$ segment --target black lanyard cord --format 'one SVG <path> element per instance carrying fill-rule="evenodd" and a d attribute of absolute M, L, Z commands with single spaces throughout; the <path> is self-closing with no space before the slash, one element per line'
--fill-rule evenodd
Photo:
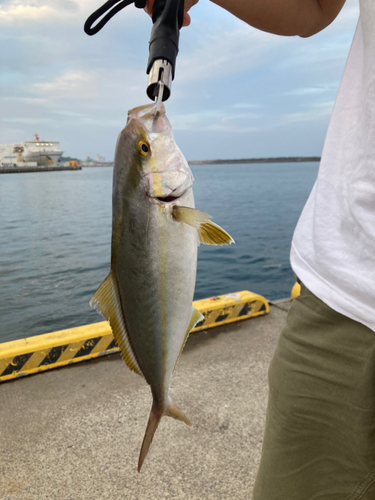
<path fill-rule="evenodd" d="M 84 30 L 86 34 L 91 36 L 95 34 L 102 29 L 105 24 L 116 14 L 121 10 L 127 6 L 134 2 L 137 8 L 145 8 L 146 0 L 108 0 L 98 9 L 89 16 L 84 25 Z M 97 23 L 95 27 L 91 27 L 98 19 L 106 13 L 108 13 Z"/>

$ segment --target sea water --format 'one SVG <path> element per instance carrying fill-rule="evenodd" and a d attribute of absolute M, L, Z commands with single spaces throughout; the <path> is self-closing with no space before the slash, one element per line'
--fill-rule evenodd
<path fill-rule="evenodd" d="M 0 343 L 12 340 L 101 321 L 101 316 L 88 306 L 90 298 L 109 271 L 110 259 L 112 167 L 94 167 L 72 172 L 67 171 L 0 175 Z M 199 246 L 195 299 L 246 290 L 261 294 L 270 300 L 288 297 L 295 280 L 289 262 L 289 252 L 292 235 L 302 209 L 317 176 L 318 163 L 283 163 L 277 164 L 193 165 L 195 206 L 212 215 L 213 221 L 222 226 L 235 240 L 237 244 L 224 247 Z"/>

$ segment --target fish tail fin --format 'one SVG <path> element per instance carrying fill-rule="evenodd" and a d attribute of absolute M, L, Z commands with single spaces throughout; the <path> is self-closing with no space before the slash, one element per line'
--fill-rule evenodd
<path fill-rule="evenodd" d="M 164 415 L 172 417 L 185 423 L 190 427 L 192 426 L 191 422 L 177 406 L 168 398 L 169 401 L 167 406 L 164 410 L 160 410 L 160 406 L 154 401 L 151 410 L 145 433 L 140 452 L 138 464 L 138 473 L 141 470 L 144 460 L 146 457 L 153 439 L 155 433 L 161 419 Z"/>
<path fill-rule="evenodd" d="M 169 399 L 169 403 L 167 408 L 164 413 L 164 415 L 169 416 L 177 420 L 179 420 L 183 422 L 190 427 L 192 427 L 192 425 L 190 421 L 180 409 L 172 402 L 170 398 Z"/>
<path fill-rule="evenodd" d="M 138 472 L 140 472 L 142 465 L 150 447 L 152 441 L 157 428 L 161 419 L 163 415 L 163 411 L 160 410 L 154 399 L 145 433 L 140 452 L 138 464 Z"/>

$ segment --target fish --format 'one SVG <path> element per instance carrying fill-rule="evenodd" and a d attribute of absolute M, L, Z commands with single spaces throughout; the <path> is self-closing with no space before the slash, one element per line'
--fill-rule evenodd
<path fill-rule="evenodd" d="M 130 109 L 125 127 L 119 134 L 116 146 L 113 176 L 111 259 L 110 272 L 91 299 L 90 304 L 107 319 L 125 362 L 130 369 L 144 378 L 151 388 L 153 402 L 139 456 L 138 467 L 139 473 L 162 416 L 170 416 L 191 426 L 191 422 L 171 399 L 168 392 L 172 374 L 191 330 L 204 318 L 192 305 L 197 269 L 197 249 L 199 244 L 223 245 L 234 243 L 230 235 L 211 220 L 208 214 L 195 209 L 193 190 L 193 175 L 185 158 L 177 145 L 163 103 L 158 110 L 155 103 Z"/>

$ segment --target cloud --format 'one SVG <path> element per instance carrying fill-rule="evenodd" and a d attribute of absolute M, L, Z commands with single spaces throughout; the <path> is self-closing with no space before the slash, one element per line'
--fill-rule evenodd
<path fill-rule="evenodd" d="M 245 119 L 245 120 L 249 120 L 258 119 L 262 117 L 262 114 L 252 113 L 241 113 L 243 114 L 239 114 L 223 116 L 221 120 L 224 123 L 231 121 Z"/>
<path fill-rule="evenodd" d="M 23 97 L 11 96 L 3 97 L 5 96 L 1 97 L 0 96 L 0 100 L 10 102 L 8 101 L 13 101 L 18 104 L 26 104 L 37 105 L 48 104 L 48 99 L 44 98 Z"/>
<path fill-rule="evenodd" d="M 12 0 L 6 1 L 0 7 L 0 23 L 7 25 L 26 20 L 31 21 L 36 21 L 53 20 L 53 19 L 76 15 L 80 8 L 78 3 L 72 0 L 35 0 L 31 2 L 27 2 L 20 0 Z"/>
<path fill-rule="evenodd" d="M 20 0 L 5 0 L 0 7 L 0 24 L 12 26 L 22 24 L 26 22 L 41 23 L 45 24 L 64 20 L 64 22 L 80 23 L 94 11 L 98 9 L 100 5 L 96 0 L 34 0 L 30 1 Z M 139 9 L 129 8 L 126 10 L 128 18 L 136 16 Z"/>
<path fill-rule="evenodd" d="M 89 71 L 69 71 L 64 74 L 53 79 L 42 83 L 34 83 L 29 90 L 33 93 L 39 94 L 46 98 L 56 100 L 68 99 L 69 100 L 94 99 L 98 96 L 97 73 L 93 70 Z"/>
<path fill-rule="evenodd" d="M 284 93 L 284 95 L 297 96 L 310 96 L 319 95 L 326 92 L 336 91 L 339 85 L 339 81 L 335 81 L 327 84 L 322 85 L 318 85 L 311 87 L 305 87 L 293 89 Z"/>
<path fill-rule="evenodd" d="M 20 142 L 20 140 L 24 140 L 28 135 L 26 131 L 24 129 L 20 128 L 13 128 L 9 125 L 7 124 L 6 128 L 2 130 L 0 130 L 0 144 L 10 144 L 18 142 Z"/>
<path fill-rule="evenodd" d="M 64 116 L 72 117 L 77 118 L 81 118 L 85 116 L 85 115 L 79 112 L 77 112 L 66 110 L 58 110 L 57 109 L 56 114 Z"/>
<path fill-rule="evenodd" d="M 232 108 L 239 109 L 259 109 L 261 106 L 258 104 L 253 103 L 239 102 L 241 103 L 236 103 L 231 105 Z"/>
<path fill-rule="evenodd" d="M 317 103 L 313 104 L 309 109 L 304 112 L 289 113 L 284 115 L 282 118 L 283 123 L 292 123 L 307 122 L 307 121 L 311 122 L 322 119 L 331 117 L 333 107 L 334 105 L 334 101 L 326 101 L 328 102 Z"/>
<path fill-rule="evenodd" d="M 219 109 L 214 109 L 202 110 L 194 113 L 178 114 L 171 116 L 172 128 L 177 131 L 199 131 L 212 132 L 216 131 L 225 132 L 234 132 L 238 131 L 245 132 L 259 130 L 258 121 L 262 115 L 253 113 L 241 113 L 234 114 L 226 107 Z"/>
<path fill-rule="evenodd" d="M 179 79 L 185 83 L 210 79 L 224 78 L 235 73 L 241 74 L 254 67 L 265 64 L 266 60 L 274 56 L 274 50 L 280 51 L 282 46 L 288 43 L 288 39 L 262 32 L 251 28 L 242 22 L 235 21 L 232 26 L 221 29 L 221 26 L 216 26 L 215 32 L 207 34 L 204 40 L 198 44 L 190 41 L 189 46 L 190 50 L 184 52 L 184 56 L 178 62 Z"/>
<path fill-rule="evenodd" d="M 212 23 L 208 24 L 205 18 L 203 27 L 198 21 L 198 27 L 196 31 L 184 32 L 181 38 L 181 53 L 185 54 L 178 61 L 178 74 L 180 79 L 187 83 L 209 79 L 225 78 L 229 75 L 236 73 L 240 75 L 252 69 L 262 67 L 270 63 L 285 67 L 306 65 L 307 60 L 311 64 L 338 58 L 339 50 L 345 58 L 347 51 L 348 39 L 352 39 L 353 33 L 350 29 L 358 18 L 358 0 L 347 0 L 347 4 L 332 25 L 322 32 L 314 37 L 303 39 L 299 37 L 283 37 L 260 31 L 253 28 L 225 12 L 218 15 L 216 11 L 212 11 L 213 16 Z M 197 45 L 197 31 L 200 41 Z M 290 57 L 284 56 L 290 53 Z"/>
<path fill-rule="evenodd" d="M 47 124 L 51 125 L 53 124 L 53 120 L 46 118 L 38 118 L 34 117 L 30 118 L 26 117 L 17 117 L 13 118 L 3 118 L 2 122 L 11 123 L 17 123 L 26 125 L 43 124 Z"/>
<path fill-rule="evenodd" d="M 347 0 L 346 5 L 340 13 L 334 24 L 335 28 L 339 29 L 344 24 L 350 23 L 351 24 L 358 19 L 359 15 L 359 0 Z"/>

